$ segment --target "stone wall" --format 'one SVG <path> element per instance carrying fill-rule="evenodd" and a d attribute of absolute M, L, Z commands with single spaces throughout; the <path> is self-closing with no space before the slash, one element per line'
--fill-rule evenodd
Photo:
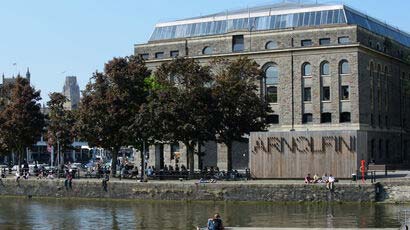
<path fill-rule="evenodd" d="M 401 180 L 399 181 L 387 182 L 383 182 L 379 184 L 379 188 L 377 189 L 378 195 L 377 200 L 382 202 L 389 203 L 409 203 L 410 201 L 410 180 Z"/>
<path fill-rule="evenodd" d="M 255 201 L 278 202 L 370 202 L 376 201 L 375 185 L 345 184 L 336 184 L 333 192 L 327 190 L 323 184 L 305 184 L 301 183 L 289 184 L 273 184 L 263 183 L 255 184 L 251 182 L 222 184 L 223 183 L 211 184 L 197 184 L 183 182 L 169 183 L 151 182 L 147 183 L 125 182 L 109 182 L 107 192 L 102 189 L 101 182 L 96 180 L 90 181 L 84 180 L 78 181 L 74 180 L 72 190 L 65 189 L 63 180 L 37 180 L 21 181 L 19 187 L 14 180 L 4 180 L 3 185 L 0 186 L 0 195 L 19 196 L 49 197 L 62 198 L 100 198 L 123 199 L 148 200 L 198 200 L 221 201 Z"/>

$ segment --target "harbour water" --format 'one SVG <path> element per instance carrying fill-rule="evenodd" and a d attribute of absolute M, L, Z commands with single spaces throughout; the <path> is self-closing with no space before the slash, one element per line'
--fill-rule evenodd
<path fill-rule="evenodd" d="M 349 227 L 392 228 L 401 226 L 396 217 L 399 211 L 410 206 L 381 204 L 292 204 L 236 202 L 184 202 L 162 201 L 119 201 L 42 199 L 8 198 L 0 198 L 0 229 L 193 229 L 197 226 L 202 226 L 206 224 L 206 220 L 215 212 L 220 212 L 226 226 L 241 227 L 250 227 L 327 228 Z"/>

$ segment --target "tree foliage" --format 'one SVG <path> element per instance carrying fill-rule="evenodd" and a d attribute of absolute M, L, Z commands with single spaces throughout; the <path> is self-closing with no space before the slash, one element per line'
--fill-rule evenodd
<path fill-rule="evenodd" d="M 68 100 L 63 94 L 59 93 L 51 93 L 49 96 L 51 100 L 46 103 L 49 108 L 49 113 L 47 121 L 48 122 L 47 131 L 47 136 L 46 134 L 48 144 L 56 149 L 59 146 L 63 155 L 66 150 L 72 149 L 72 144 L 74 140 L 75 136 L 74 129 L 75 122 L 75 118 L 73 112 L 68 110 L 64 110 L 64 103 L 68 101 Z M 64 162 L 64 156 L 63 159 Z"/>
<path fill-rule="evenodd" d="M 154 116 L 158 122 L 158 128 L 163 135 L 163 139 L 169 142 L 183 142 L 187 149 L 187 158 L 190 171 L 192 173 L 194 169 L 194 158 L 195 146 L 199 143 L 214 139 L 214 134 L 211 116 L 213 109 L 210 85 L 212 78 L 209 66 L 202 66 L 196 61 L 192 59 L 178 58 L 170 62 L 162 64 L 155 73 L 158 81 L 161 85 L 160 89 L 156 91 L 151 106 L 155 112 Z"/>
<path fill-rule="evenodd" d="M 12 86 L 10 92 L 10 96 L 4 108 L 0 113 L 0 134 L 2 141 L 2 146 L 8 150 L 17 153 L 19 164 L 20 167 L 20 161 L 23 156 L 25 148 L 30 147 L 36 143 L 38 139 L 40 139 L 45 124 L 44 120 L 44 116 L 41 112 L 41 106 L 38 102 L 41 100 L 40 91 L 36 91 L 27 80 L 20 77 L 18 77 Z"/>
<path fill-rule="evenodd" d="M 212 96 L 216 104 L 216 109 L 212 115 L 216 129 L 217 141 L 226 144 L 228 152 L 228 170 L 232 170 L 232 143 L 235 141 L 243 141 L 245 135 L 253 131 L 260 131 L 265 129 L 265 121 L 269 108 L 266 102 L 258 96 L 257 89 L 257 83 L 262 75 L 262 73 L 257 63 L 247 58 L 240 58 L 232 61 L 225 59 L 215 59 L 212 64 L 214 66 L 215 80 L 212 89 Z"/>
<path fill-rule="evenodd" d="M 87 85 L 82 98 L 78 115 L 78 126 L 81 136 L 92 145 L 101 147 L 111 150 L 112 162 L 111 174 L 115 175 L 116 169 L 117 155 L 121 147 L 135 144 L 135 139 L 129 130 L 133 123 L 135 114 L 139 109 L 139 105 L 145 102 L 147 94 L 145 80 L 150 76 L 150 72 L 146 67 L 144 62 L 140 58 L 133 56 L 122 58 L 115 58 L 107 63 L 103 73 L 96 72 L 92 78 L 92 82 Z"/>

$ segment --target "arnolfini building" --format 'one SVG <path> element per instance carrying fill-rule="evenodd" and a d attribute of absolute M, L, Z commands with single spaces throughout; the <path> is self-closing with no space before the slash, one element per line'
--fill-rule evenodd
<path fill-rule="evenodd" d="M 260 86 L 261 95 L 269 102 L 273 112 L 269 118 L 269 132 L 251 133 L 249 143 L 237 143 L 234 149 L 234 169 L 250 168 L 253 176 L 259 178 L 300 178 L 308 173 L 321 175 L 325 173 L 346 178 L 357 171 L 363 159 L 366 163 L 401 166 L 408 166 L 410 161 L 410 83 L 410 34 L 344 5 L 281 3 L 271 5 L 221 13 L 200 17 L 157 24 L 148 43 L 135 45 L 135 54 L 144 58 L 151 69 L 178 56 L 194 58 L 203 64 L 215 57 L 234 58 L 246 56 L 256 61 L 264 71 Z M 180 164 L 184 164 L 184 147 L 176 144 L 155 146 L 150 149 L 150 164 L 160 167 L 176 164 L 175 152 L 181 152 Z M 205 153 L 198 160 L 198 167 L 217 166 L 222 170 L 226 164 L 226 149 L 217 143 L 208 143 L 200 149 Z"/>

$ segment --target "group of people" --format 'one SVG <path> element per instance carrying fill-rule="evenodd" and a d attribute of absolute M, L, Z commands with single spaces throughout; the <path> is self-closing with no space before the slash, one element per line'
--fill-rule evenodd
<path fill-rule="evenodd" d="M 330 174 L 329 177 L 326 173 L 321 177 L 320 177 L 316 174 L 315 174 L 312 179 L 310 172 L 305 178 L 304 181 L 306 184 L 315 183 L 326 183 L 326 188 L 333 190 L 335 181 L 336 181 L 335 177 Z"/>

